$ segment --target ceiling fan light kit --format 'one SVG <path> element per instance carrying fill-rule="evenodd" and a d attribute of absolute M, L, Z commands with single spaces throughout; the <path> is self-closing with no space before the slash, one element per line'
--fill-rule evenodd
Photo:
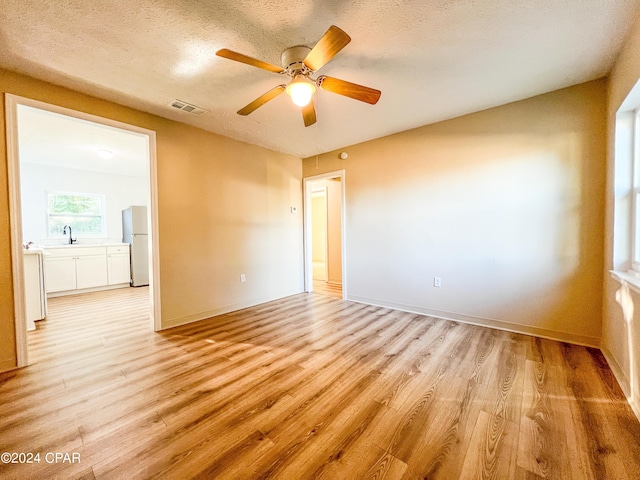
<path fill-rule="evenodd" d="M 286 86 L 285 91 L 291 98 L 294 104 L 301 107 L 307 106 L 311 100 L 316 90 L 315 84 L 309 81 L 303 75 L 298 75 Z"/>
<path fill-rule="evenodd" d="M 305 126 L 310 126 L 316 122 L 315 108 L 311 100 L 317 89 L 319 88 L 370 104 L 376 104 L 382 93 L 378 90 L 331 77 L 323 76 L 316 78 L 311 76 L 329 61 L 352 40 L 342 29 L 332 25 L 313 48 L 302 46 L 297 46 L 286 49 L 281 56 L 282 68 L 227 49 L 222 49 L 216 52 L 218 56 L 276 73 L 287 75 L 292 78 L 289 83 L 276 86 L 241 109 L 237 113 L 241 115 L 247 115 L 285 91 L 296 105 L 302 107 L 302 113 Z"/>

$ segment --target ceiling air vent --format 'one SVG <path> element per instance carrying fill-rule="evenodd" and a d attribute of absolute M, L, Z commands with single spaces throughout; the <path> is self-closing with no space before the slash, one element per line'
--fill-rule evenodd
<path fill-rule="evenodd" d="M 170 106 L 176 109 L 181 110 L 188 113 L 199 116 L 207 112 L 207 110 L 177 99 L 170 102 Z"/>

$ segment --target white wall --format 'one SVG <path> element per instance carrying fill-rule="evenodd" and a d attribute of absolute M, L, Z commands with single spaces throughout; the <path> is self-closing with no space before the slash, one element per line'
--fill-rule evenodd
<path fill-rule="evenodd" d="M 94 243 L 100 241 L 108 241 L 117 242 L 122 240 L 121 211 L 131 205 L 147 205 L 148 193 L 148 179 L 139 177 L 110 174 L 21 162 L 20 167 L 23 234 L 23 242 L 32 241 L 37 244 L 54 244 L 65 243 L 60 239 L 47 239 L 46 226 L 47 191 L 54 191 L 103 194 L 106 199 L 106 226 L 107 230 L 105 238 L 78 239 L 78 243 Z"/>

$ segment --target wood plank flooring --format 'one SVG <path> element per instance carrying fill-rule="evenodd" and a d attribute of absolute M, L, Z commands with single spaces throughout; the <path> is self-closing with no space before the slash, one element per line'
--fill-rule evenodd
<path fill-rule="evenodd" d="M 323 280 L 319 280 L 313 279 L 313 293 L 331 296 L 342 299 L 342 287 L 340 284 L 330 283 Z"/>
<path fill-rule="evenodd" d="M 129 288 L 50 300 L 50 317 L 29 335 L 31 367 L 0 375 L 0 452 L 40 452 L 40 464 L 0 464 L 0 478 L 121 479 L 452 479 L 465 478 L 526 479 L 640 479 L 640 427 L 599 350 L 587 348 L 340 300 L 326 295 L 302 294 L 159 333 L 151 332 L 146 288 Z M 48 452 L 69 453 L 68 462 L 56 461 Z M 71 463 L 75 453 L 81 461 Z"/>

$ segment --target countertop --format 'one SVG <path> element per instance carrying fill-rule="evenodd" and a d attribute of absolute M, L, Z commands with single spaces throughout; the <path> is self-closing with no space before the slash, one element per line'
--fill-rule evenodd
<path fill-rule="evenodd" d="M 88 247 L 100 247 L 113 246 L 117 246 L 130 245 L 127 243 L 118 242 L 114 243 L 107 243 L 85 244 L 76 244 L 78 243 L 70 244 L 56 245 L 42 246 L 41 248 L 46 250 L 49 249 L 70 248 L 71 247 L 77 248 Z"/>
<path fill-rule="evenodd" d="M 44 250 L 42 248 L 36 247 L 32 247 L 28 249 L 23 249 L 23 254 L 28 255 L 42 255 L 44 254 Z"/>
<path fill-rule="evenodd" d="M 75 248 L 80 248 L 118 246 L 129 246 L 129 243 L 115 242 L 111 242 L 109 243 L 83 244 L 66 244 L 60 245 L 38 246 L 32 246 L 28 249 L 23 249 L 23 253 L 26 255 L 46 255 L 46 250 L 53 249 L 64 249 L 72 247 Z"/>

